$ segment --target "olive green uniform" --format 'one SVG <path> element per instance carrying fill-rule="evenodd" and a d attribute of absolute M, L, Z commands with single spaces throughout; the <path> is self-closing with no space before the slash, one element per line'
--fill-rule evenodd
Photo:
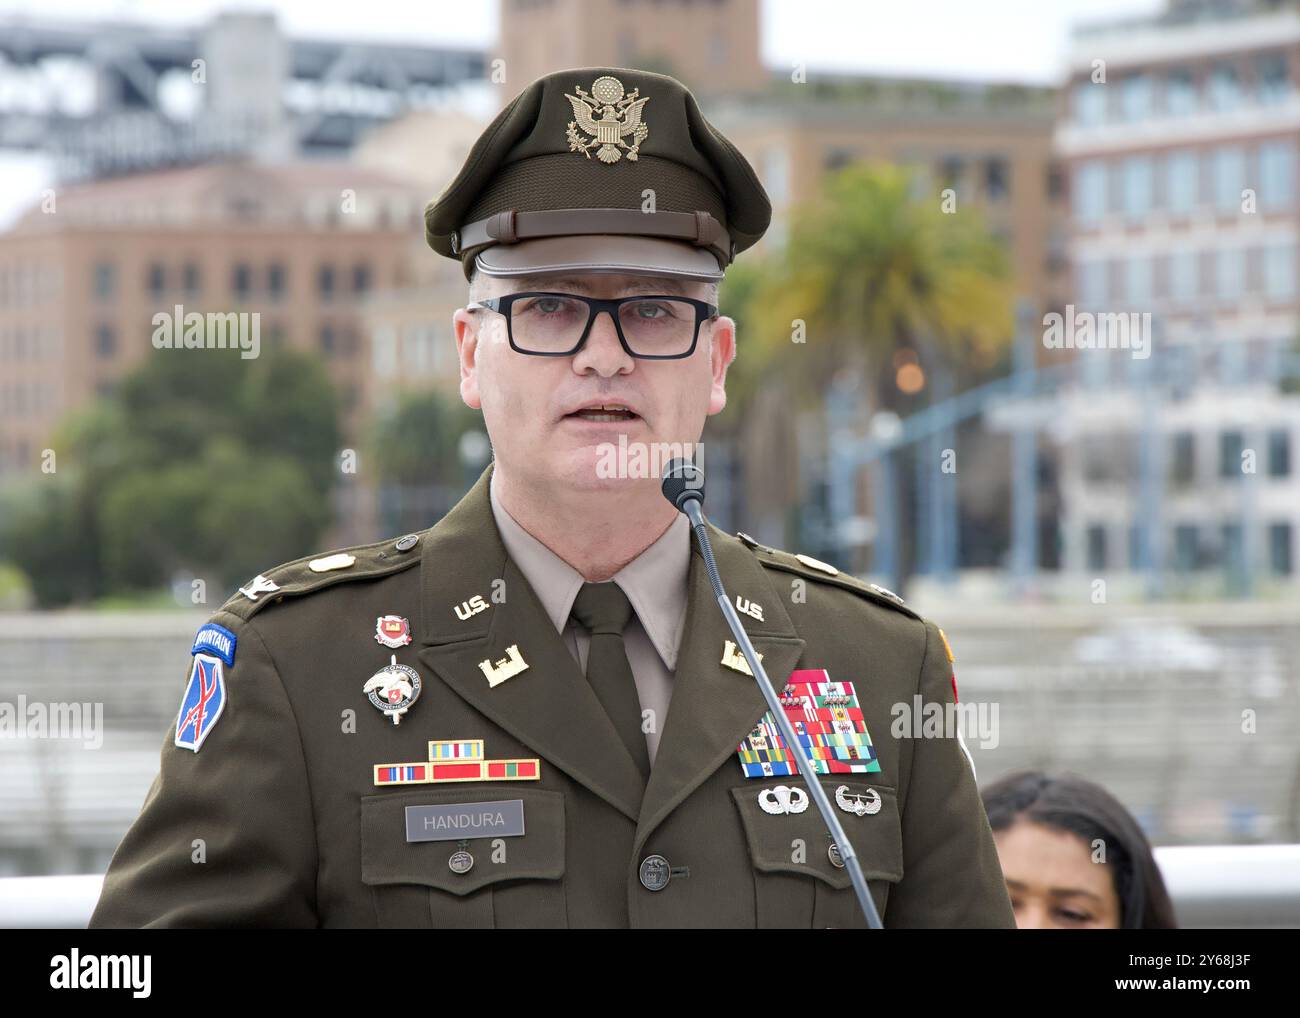
<path fill-rule="evenodd" d="M 212 618 L 238 637 L 233 666 L 225 668 L 226 704 L 199 751 L 177 747 L 169 730 L 159 772 L 140 815 L 114 855 L 91 926 L 548 927 L 850 927 L 863 925 L 846 870 L 834 866 L 818 811 L 772 815 L 759 806 L 759 791 L 800 778 L 743 778 L 736 750 L 767 710 L 754 679 L 722 663 L 727 631 L 693 536 L 688 607 L 669 710 L 648 786 L 524 577 L 506 554 L 488 503 L 489 468 L 462 501 L 420 539 L 350 548 L 355 564 L 314 573 L 303 559 L 267 572 L 277 592 L 233 596 Z M 766 669 L 778 684 L 796 668 L 826 669 L 832 680 L 852 680 L 880 763 L 880 773 L 826 776 L 825 785 L 881 797 L 878 813 L 841 813 L 886 927 L 1014 926 L 1002 876 L 968 757 L 955 738 L 893 738 L 891 705 L 953 701 L 952 668 L 940 632 L 896 599 L 860 581 L 711 527 L 711 540 L 728 594 L 762 605 L 763 621 L 741 616 Z M 429 740 L 482 740 L 488 758 L 538 758 L 540 779 L 375 787 L 375 764 L 426 759 Z M 465 841 L 474 866 L 460 874 L 448 866 L 458 841 L 406 841 L 405 806 L 522 800 L 525 834 Z M 421 692 L 397 726 L 367 701 L 361 686 L 394 655 L 422 678 Z M 391 614 L 409 618 L 413 643 L 391 651 L 374 640 L 376 618 Z M 499 662 L 514 644 L 528 668 L 492 687 L 479 662 Z M 641 862 L 657 853 L 674 874 L 660 891 L 641 884 Z M 478 595 L 489 606 L 462 619 L 456 609 Z"/>

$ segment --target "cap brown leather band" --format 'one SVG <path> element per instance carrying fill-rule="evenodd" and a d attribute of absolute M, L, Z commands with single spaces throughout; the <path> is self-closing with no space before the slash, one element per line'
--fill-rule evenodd
<path fill-rule="evenodd" d="M 733 246 L 728 233 L 716 219 L 707 212 L 663 212 L 647 213 L 632 209 L 569 209 L 521 212 L 511 209 L 464 226 L 451 238 L 453 250 L 457 252 L 484 245 L 505 244 L 545 237 L 593 234 L 622 234 L 679 240 L 710 249 L 724 267 L 732 261 Z"/>

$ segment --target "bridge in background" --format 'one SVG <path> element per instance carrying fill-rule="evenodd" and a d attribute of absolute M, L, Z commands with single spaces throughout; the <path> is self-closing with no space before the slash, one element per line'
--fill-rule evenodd
<path fill-rule="evenodd" d="M 349 39 L 296 39 L 283 36 L 272 14 L 227 12 L 196 28 L 171 28 L 119 21 L 62 21 L 11 14 L 0 18 L 0 148 L 54 152 L 58 175 L 68 179 L 150 169 L 232 155 L 310 156 L 348 151 L 369 128 L 412 109 L 434 106 L 462 85 L 486 81 L 488 59 L 480 50 L 370 43 Z"/>

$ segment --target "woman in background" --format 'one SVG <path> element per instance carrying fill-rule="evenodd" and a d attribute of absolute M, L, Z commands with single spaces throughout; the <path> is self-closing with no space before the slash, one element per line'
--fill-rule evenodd
<path fill-rule="evenodd" d="M 1033 770 L 1008 774 L 981 792 L 1019 928 L 1177 928 L 1173 908 L 1147 838 L 1129 812 L 1101 786 L 1071 774 L 1054 777 Z"/>

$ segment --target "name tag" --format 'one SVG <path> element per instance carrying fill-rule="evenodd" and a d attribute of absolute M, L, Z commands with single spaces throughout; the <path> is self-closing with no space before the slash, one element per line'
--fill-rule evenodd
<path fill-rule="evenodd" d="M 473 838 L 522 836 L 525 832 L 523 802 L 517 799 L 501 801 L 411 806 L 405 807 L 406 840 L 410 842 L 473 839 Z"/>

